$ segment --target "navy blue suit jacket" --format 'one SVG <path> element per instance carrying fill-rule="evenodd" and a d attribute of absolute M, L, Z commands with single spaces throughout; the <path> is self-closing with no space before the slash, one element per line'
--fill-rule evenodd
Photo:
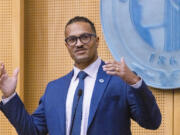
<path fill-rule="evenodd" d="M 130 118 L 134 119 L 138 124 L 145 128 L 152 129 L 157 129 L 161 122 L 161 116 L 160 111 L 157 105 L 154 97 L 151 92 L 147 87 L 145 83 L 143 82 L 141 87 L 137 89 L 131 87 L 123 81 L 120 77 L 116 76 L 112 76 L 105 73 L 102 68 L 103 61 L 98 71 L 90 107 L 90 113 L 89 117 L 87 135 L 131 135 L 130 126 Z M 65 135 L 66 129 L 66 115 L 65 111 L 66 103 L 66 98 L 71 79 L 73 75 L 73 71 L 67 75 L 49 83 L 44 94 L 41 99 L 38 107 L 36 111 L 30 116 L 25 109 L 23 104 L 20 99 L 17 95 L 6 104 L 4 106 L 1 102 L 0 108 L 5 115 L 13 125 L 16 129 L 19 135 L 45 135 L 49 132 L 49 135 Z M 105 81 L 98 81 L 102 79 Z"/>

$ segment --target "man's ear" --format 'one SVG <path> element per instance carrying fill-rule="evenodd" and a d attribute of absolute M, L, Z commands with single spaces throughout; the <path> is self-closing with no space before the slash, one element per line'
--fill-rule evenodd
<path fill-rule="evenodd" d="M 68 45 L 65 41 L 65 46 L 68 47 Z"/>
<path fill-rule="evenodd" d="M 96 37 L 96 41 L 97 47 L 98 49 L 99 43 L 99 37 Z"/>

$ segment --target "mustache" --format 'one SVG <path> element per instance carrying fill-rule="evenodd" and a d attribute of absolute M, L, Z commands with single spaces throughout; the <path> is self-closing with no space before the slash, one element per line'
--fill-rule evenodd
<path fill-rule="evenodd" d="M 83 47 L 78 47 L 74 49 L 74 52 L 82 51 L 85 50 L 89 50 L 87 48 Z"/>

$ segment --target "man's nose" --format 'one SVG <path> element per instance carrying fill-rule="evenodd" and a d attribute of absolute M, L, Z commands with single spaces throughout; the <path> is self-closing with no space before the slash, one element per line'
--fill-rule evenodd
<path fill-rule="evenodd" d="M 80 41 L 80 38 L 77 38 L 77 41 L 76 46 L 80 47 L 81 46 L 84 44 Z"/>

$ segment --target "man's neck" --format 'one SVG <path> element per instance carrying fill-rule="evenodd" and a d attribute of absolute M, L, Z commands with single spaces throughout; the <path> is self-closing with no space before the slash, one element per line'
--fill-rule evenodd
<path fill-rule="evenodd" d="M 81 70 L 85 69 L 86 68 L 90 65 L 97 60 L 98 57 L 96 57 L 96 58 L 90 61 L 82 63 L 75 63 L 75 66 Z"/>

